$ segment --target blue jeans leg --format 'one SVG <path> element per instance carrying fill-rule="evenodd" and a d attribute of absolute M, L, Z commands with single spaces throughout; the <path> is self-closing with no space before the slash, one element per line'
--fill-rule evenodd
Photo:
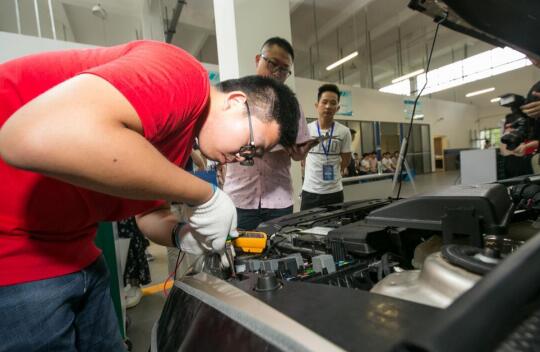
<path fill-rule="evenodd" d="M 49 279 L 14 285 L 0 287 L 0 351 L 80 351 L 126 351 L 121 337 L 109 290 L 109 278 L 104 259 L 100 257 L 91 265 L 79 272 Z"/>

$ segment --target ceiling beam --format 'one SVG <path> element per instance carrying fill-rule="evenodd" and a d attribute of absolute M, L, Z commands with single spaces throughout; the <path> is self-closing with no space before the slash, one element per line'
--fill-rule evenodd
<path fill-rule="evenodd" d="M 290 0 L 290 14 L 292 14 L 304 1 L 305 0 Z"/>
<path fill-rule="evenodd" d="M 180 16 L 183 8 L 186 3 L 184 0 L 177 0 L 177 2 L 170 19 L 167 19 L 169 22 L 165 32 L 166 35 L 165 38 L 166 43 L 171 43 L 175 33 L 176 33 L 176 29 L 178 25 Z"/>
<path fill-rule="evenodd" d="M 385 35 L 390 31 L 394 29 L 401 24 L 409 20 L 414 17 L 417 13 L 409 9 L 404 9 L 397 14 L 397 22 L 395 16 L 382 23 L 374 27 L 370 32 L 370 37 L 372 41 Z M 366 39 L 364 35 L 361 35 L 358 41 L 357 49 L 363 48 L 366 44 Z M 349 18 L 354 14 L 349 12 L 348 15 L 349 16 L 345 21 Z M 308 51 L 309 46 L 307 46 L 306 52 Z M 347 74 L 346 78 L 349 76 Z"/>
<path fill-rule="evenodd" d="M 420 14 L 419 13 L 410 9 L 406 8 L 398 13 L 396 17 L 397 17 L 397 22 L 395 16 L 386 21 L 378 25 L 371 30 L 370 29 L 370 33 L 372 40 L 377 38 L 400 26 L 403 23 Z M 365 43 L 365 38 L 361 41 Z"/>
<path fill-rule="evenodd" d="M 347 6 L 340 11 L 337 15 L 333 17 L 326 23 L 317 30 L 317 33 L 313 33 L 305 42 L 305 46 L 304 44 L 303 47 L 308 48 L 315 44 L 318 38 L 323 38 L 327 35 L 333 32 L 349 19 L 354 14 L 361 9 L 373 2 L 375 0 L 356 0 L 358 1 L 353 1 Z"/>
<path fill-rule="evenodd" d="M 207 31 L 206 33 L 202 33 L 204 34 L 198 38 L 197 42 L 194 44 L 193 49 L 193 56 L 198 58 L 202 49 L 203 49 L 210 35 Z"/>
<path fill-rule="evenodd" d="M 67 14 L 65 7 L 65 3 L 61 2 L 55 5 L 55 11 L 57 11 L 57 9 L 61 9 L 61 17 L 65 19 L 67 26 L 67 27 L 72 34 L 74 43 L 75 42 L 77 42 L 77 37 L 76 37 L 70 17 Z M 63 28 L 62 30 L 62 37 L 63 35 Z M 67 37 L 66 40 L 68 40 Z"/>

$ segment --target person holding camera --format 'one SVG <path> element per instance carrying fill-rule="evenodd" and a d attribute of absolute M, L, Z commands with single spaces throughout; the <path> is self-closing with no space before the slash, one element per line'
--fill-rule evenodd
<path fill-rule="evenodd" d="M 537 82 L 529 91 L 526 98 L 513 94 L 508 94 L 501 97 L 500 105 L 505 106 L 510 108 L 512 112 L 505 117 L 505 122 L 503 135 L 501 138 L 501 152 L 505 157 L 505 171 L 506 177 L 514 177 L 533 173 L 533 169 L 531 161 L 532 157 L 536 152 L 538 148 L 540 136 L 540 102 L 540 82 Z"/>

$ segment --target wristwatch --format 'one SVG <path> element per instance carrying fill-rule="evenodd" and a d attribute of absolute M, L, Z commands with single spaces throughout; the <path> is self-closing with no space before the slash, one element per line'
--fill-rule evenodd
<path fill-rule="evenodd" d="M 171 232 L 171 242 L 175 248 L 181 249 L 180 248 L 180 242 L 178 237 L 180 232 L 180 229 L 187 223 L 183 222 L 178 222 L 173 228 Z"/>

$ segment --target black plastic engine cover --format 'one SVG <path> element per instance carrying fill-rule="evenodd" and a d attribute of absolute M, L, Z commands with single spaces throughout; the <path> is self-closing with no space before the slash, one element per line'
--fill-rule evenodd
<path fill-rule="evenodd" d="M 389 199 L 374 199 L 372 200 L 364 200 L 341 203 L 315 208 L 277 218 L 263 223 L 258 226 L 257 231 L 265 232 L 269 236 L 288 226 L 301 227 L 308 228 L 316 226 L 323 226 L 329 223 L 334 222 L 338 219 L 343 219 L 345 223 L 355 222 L 362 219 L 373 210 L 384 206 L 391 203 Z"/>
<path fill-rule="evenodd" d="M 385 226 L 378 226 L 368 225 L 362 220 L 330 231 L 327 236 L 327 244 L 336 260 L 344 260 L 347 254 L 352 253 L 359 255 L 370 255 L 380 251 L 385 251 L 390 241 L 388 232 Z"/>
<path fill-rule="evenodd" d="M 372 211 L 366 218 L 367 223 L 371 225 L 403 227 L 411 229 L 417 229 L 445 231 L 443 225 L 446 218 L 450 218 L 460 212 L 469 214 L 478 220 L 479 232 L 490 234 L 505 234 L 514 207 L 506 188 L 499 184 L 485 184 L 472 186 L 462 185 L 452 186 L 438 192 L 420 195 L 398 201 L 379 209 Z M 453 222 L 453 226 L 460 226 L 459 222 Z"/>

